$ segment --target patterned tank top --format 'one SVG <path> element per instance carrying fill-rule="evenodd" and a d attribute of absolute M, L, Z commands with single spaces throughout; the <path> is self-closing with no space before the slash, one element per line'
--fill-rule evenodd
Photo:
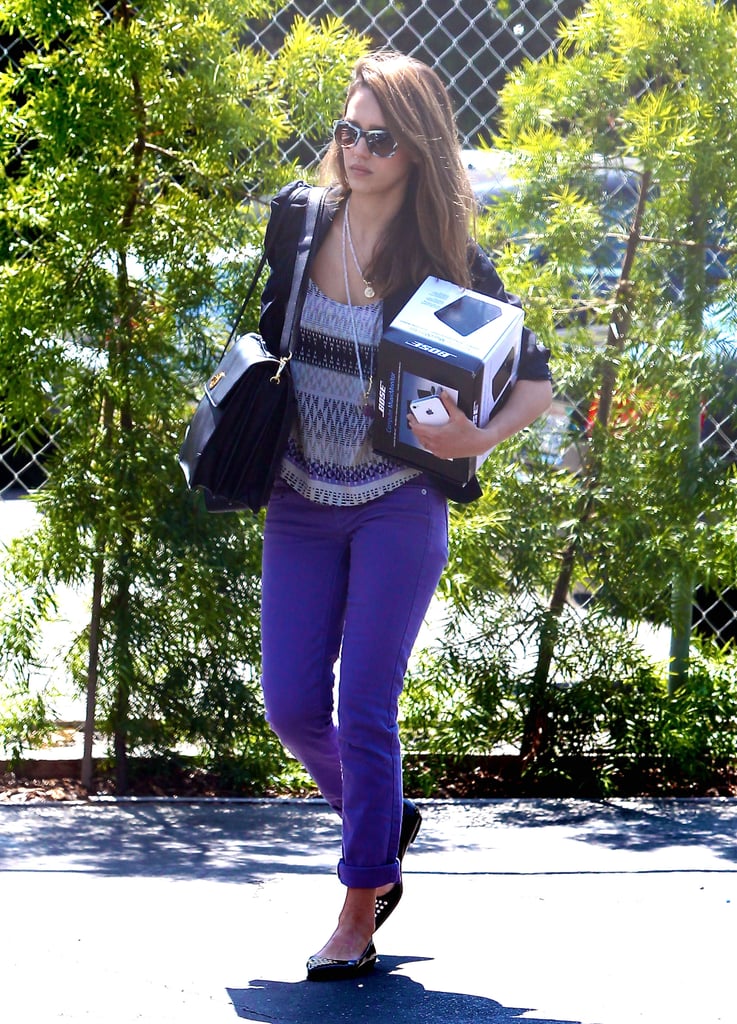
<path fill-rule="evenodd" d="M 360 505 L 397 488 L 420 473 L 398 461 L 374 452 L 371 443 L 371 431 L 374 419 L 376 355 L 382 331 L 382 301 L 353 307 L 360 360 L 360 374 L 357 362 L 353 326 L 349 306 L 326 297 L 310 280 L 302 313 L 298 349 L 290 364 L 296 392 L 298 410 L 281 469 L 281 478 L 304 497 L 317 503 L 336 506 Z M 367 399 L 363 394 L 371 381 L 371 388 Z"/>

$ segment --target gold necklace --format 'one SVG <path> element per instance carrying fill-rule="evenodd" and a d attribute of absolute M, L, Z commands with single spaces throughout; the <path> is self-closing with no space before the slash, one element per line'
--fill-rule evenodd
<path fill-rule="evenodd" d="M 345 214 L 345 221 L 346 233 L 348 244 L 355 267 L 364 285 L 364 294 L 366 298 L 374 298 L 376 294 L 371 282 L 367 281 L 358 260 L 352 237 L 349 220 L 349 210 L 350 196 L 346 199 Z"/>
<path fill-rule="evenodd" d="M 366 385 L 363 374 L 357 328 L 353 306 L 351 301 L 346 254 L 346 241 L 350 242 L 347 214 L 346 207 L 346 216 L 343 221 L 342 240 L 342 264 L 346 297 L 352 330 L 357 369 L 361 392 L 361 400 L 360 404 L 363 414 L 368 417 L 373 416 L 373 406 L 370 399 L 373 382 L 374 356 L 373 344 L 370 348 L 370 361 L 368 385 Z"/>

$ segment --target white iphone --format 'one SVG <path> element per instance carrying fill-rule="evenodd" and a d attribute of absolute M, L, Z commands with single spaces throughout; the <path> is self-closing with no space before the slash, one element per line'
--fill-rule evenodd
<path fill-rule="evenodd" d="M 428 397 L 412 401 L 410 404 L 410 409 L 419 422 L 428 425 L 435 425 L 439 426 L 449 422 L 449 415 L 439 396 L 434 395 Z"/>

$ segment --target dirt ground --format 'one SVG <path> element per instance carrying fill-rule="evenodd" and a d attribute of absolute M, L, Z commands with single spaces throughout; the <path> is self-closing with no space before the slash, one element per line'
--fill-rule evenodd
<path fill-rule="evenodd" d="M 443 761 L 413 757 L 405 757 L 405 792 L 414 798 L 479 799 L 526 797 L 555 797 L 595 799 L 605 797 L 696 797 L 737 796 L 737 766 L 701 772 L 699 779 L 681 778 L 666 767 L 647 764 L 624 767 L 619 772 L 604 771 L 593 762 L 560 763 L 544 772 L 526 776 L 521 773 L 519 759 L 513 756 L 448 758 Z M 145 763 L 134 764 L 124 796 L 179 798 L 318 796 L 315 788 L 288 790 L 229 784 L 208 770 L 183 764 L 152 765 Z M 0 770 L 0 803 L 21 803 L 33 801 L 68 801 L 118 795 L 113 771 L 98 771 L 90 793 L 79 782 L 79 765 L 69 762 L 26 762 L 13 770 L 7 766 Z"/>

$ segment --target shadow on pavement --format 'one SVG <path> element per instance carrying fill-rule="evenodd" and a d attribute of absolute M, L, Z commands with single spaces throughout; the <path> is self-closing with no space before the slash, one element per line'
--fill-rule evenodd
<path fill-rule="evenodd" d="M 332 873 L 340 851 L 339 821 L 322 800 L 293 803 L 179 803 L 0 806 L 0 871 L 79 872 L 109 877 L 144 877 L 248 882 L 281 873 L 319 874 Z M 494 860 L 495 837 L 508 829 L 552 829 L 547 840 L 561 841 L 555 829 L 563 829 L 563 841 L 641 854 L 680 846 L 707 850 L 724 861 L 727 872 L 737 860 L 737 801 L 717 799 L 607 802 L 551 800 L 541 801 L 494 801 L 452 806 L 430 805 L 417 849 L 429 854 L 489 852 L 488 864 L 455 862 L 457 874 L 509 874 Z M 549 872 L 544 864 L 521 868 L 511 873 Z M 447 863 L 427 866 L 432 873 L 453 873 Z M 644 871 L 644 865 L 625 865 L 628 872 Z M 573 865 L 575 874 L 586 869 L 580 865 Z M 422 874 L 419 863 L 412 870 Z"/>
<path fill-rule="evenodd" d="M 420 957 L 381 956 L 374 972 L 361 980 L 314 983 L 306 981 L 294 982 L 275 981 L 260 979 L 252 980 L 247 988 L 229 988 L 228 993 L 238 1016 L 241 1020 L 274 1024 L 378 1024 L 402 1024 L 407 1021 L 416 1024 L 470 1024 L 477 1021 L 492 1021 L 502 1024 L 520 1023 L 531 1008 L 506 1007 L 494 1000 L 481 996 L 454 992 L 430 990 L 405 975 L 391 973 L 402 965 L 429 959 Z M 535 1018 L 535 1024 L 580 1024 L 580 1022 Z"/>
<path fill-rule="evenodd" d="M 333 870 L 340 851 L 339 819 L 322 802 L 311 804 L 180 804 L 52 805 L 0 808 L 0 870 L 81 872 L 109 877 L 157 877 L 246 882 L 279 872 L 322 873 Z"/>
<path fill-rule="evenodd" d="M 494 815 L 494 823 L 500 826 L 548 827 L 553 826 L 581 827 L 580 841 L 614 850 L 648 852 L 684 844 L 701 846 L 729 861 L 737 861 L 737 846 L 733 840 L 737 829 L 737 801 L 728 798 L 662 799 L 649 798 L 615 801 L 586 801 L 552 800 L 521 802 L 508 802 L 499 806 Z"/>

